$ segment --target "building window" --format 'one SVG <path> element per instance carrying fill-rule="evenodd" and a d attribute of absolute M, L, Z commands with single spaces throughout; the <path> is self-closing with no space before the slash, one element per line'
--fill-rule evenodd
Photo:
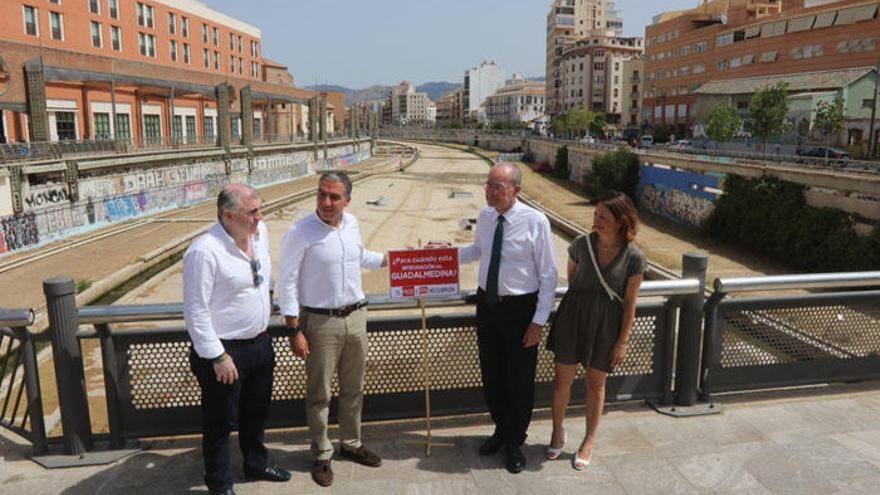
<path fill-rule="evenodd" d="M 239 35 L 238 38 L 238 52 L 242 52 L 243 50 L 243 39 L 241 35 Z"/>
<path fill-rule="evenodd" d="M 62 14 L 55 12 L 50 12 L 49 14 L 51 34 L 52 39 L 59 40 L 63 40 L 63 19 Z"/>
<path fill-rule="evenodd" d="M 33 7 L 25 5 L 23 8 L 23 15 L 25 31 L 26 34 L 32 36 L 39 36 L 38 25 L 38 14 L 37 10 Z"/>
<path fill-rule="evenodd" d="M 182 35 L 185 39 L 189 37 L 189 19 L 186 17 L 182 17 L 181 20 L 181 29 Z"/>
<path fill-rule="evenodd" d="M 94 140 L 106 140 L 111 138 L 110 114 L 106 113 L 93 113 Z"/>
<path fill-rule="evenodd" d="M 173 35 L 174 34 L 176 34 L 176 14 L 174 13 L 168 13 L 168 25 L 169 33 Z"/>
<path fill-rule="evenodd" d="M 216 70 L 220 70 L 220 56 L 219 52 L 216 51 L 213 53 L 214 57 L 214 69 Z"/>
<path fill-rule="evenodd" d="M 232 55 L 230 55 L 230 72 L 235 72 L 235 63 L 236 57 Z"/>
<path fill-rule="evenodd" d="M 238 118 L 235 118 L 231 119 L 231 127 L 232 135 L 235 139 L 240 137 L 240 129 L 239 125 L 240 123 L 240 119 Z"/>
<path fill-rule="evenodd" d="M 206 139 L 214 138 L 214 120 L 212 116 L 204 116 L 203 122 L 204 130 L 204 135 Z"/>
<path fill-rule="evenodd" d="M 235 48 L 235 34 L 231 32 L 229 34 L 229 41 L 230 51 L 233 51 Z"/>
<path fill-rule="evenodd" d="M 209 51 L 207 48 L 203 49 L 203 59 L 204 67 L 209 69 L 210 67 L 210 58 Z"/>
<path fill-rule="evenodd" d="M 91 22 L 91 34 L 92 46 L 100 49 L 103 45 L 102 34 L 102 24 L 95 22 Z"/>
<path fill-rule="evenodd" d="M 119 18 L 118 13 L 118 0 L 108 0 L 108 9 L 110 17 L 114 19 L 118 19 Z"/>
<path fill-rule="evenodd" d="M 57 135 L 59 140 L 76 140 L 75 112 L 55 112 L 56 128 Z"/>
<path fill-rule="evenodd" d="M 215 27 L 213 29 L 213 43 L 215 47 L 219 47 L 219 29 Z"/>
<path fill-rule="evenodd" d="M 202 29 L 202 35 L 203 41 L 204 43 L 208 43 L 209 36 L 208 33 L 208 28 L 207 24 L 203 24 Z"/>
<path fill-rule="evenodd" d="M 116 26 L 110 26 L 111 42 L 111 46 L 114 51 L 121 51 L 121 35 L 120 28 Z"/>
<path fill-rule="evenodd" d="M 196 117 L 192 115 L 185 116 L 186 122 L 186 131 L 187 141 L 193 140 L 194 141 L 196 137 Z"/>
<path fill-rule="evenodd" d="M 172 119 L 172 135 L 175 141 L 179 142 L 183 136 L 182 120 L 182 116 L 178 115 L 174 115 Z"/>
<path fill-rule="evenodd" d="M 238 60 L 239 66 L 238 64 L 239 74 L 243 74 L 243 58 L 239 57 Z"/>
<path fill-rule="evenodd" d="M 99 0 L 90 0 L 89 3 L 89 12 L 92 14 L 100 14 L 100 7 Z"/>
<path fill-rule="evenodd" d="M 150 6 L 146 5 L 142 3 L 137 3 L 138 24 L 145 27 L 152 28 L 154 27 L 154 8 Z"/>
<path fill-rule="evenodd" d="M 149 114 L 151 115 L 144 115 L 144 138 L 148 144 L 161 144 L 161 124 L 159 115 Z"/>
<path fill-rule="evenodd" d="M 259 70 L 259 66 L 257 62 L 251 62 L 251 76 L 255 78 L 259 77 L 258 76 Z"/>
<path fill-rule="evenodd" d="M 116 139 L 131 139 L 131 130 L 129 116 L 128 114 L 121 114 L 117 113 L 115 122 L 116 126 L 115 131 L 116 135 Z"/>
<path fill-rule="evenodd" d="M 189 44 L 184 43 L 183 46 L 183 60 L 185 64 L 189 64 L 190 62 L 190 48 Z"/>
<path fill-rule="evenodd" d="M 177 45 L 176 41 L 172 40 L 170 42 L 170 56 L 172 61 L 177 61 Z"/>
<path fill-rule="evenodd" d="M 156 56 L 155 51 L 155 36 L 143 33 L 139 33 L 139 44 L 140 54 L 145 56 L 154 57 Z"/>
<path fill-rule="evenodd" d="M 256 139 L 260 139 L 261 135 L 261 131 L 262 127 L 261 123 L 261 119 L 256 117 L 253 119 L 254 131 L 254 138 Z"/>
<path fill-rule="evenodd" d="M 253 57 L 257 57 L 258 55 L 258 42 L 252 40 L 250 43 L 251 45 L 251 56 Z"/>
<path fill-rule="evenodd" d="M 863 99 L 862 108 L 865 109 L 872 109 L 874 106 L 874 100 L 870 99 Z"/>

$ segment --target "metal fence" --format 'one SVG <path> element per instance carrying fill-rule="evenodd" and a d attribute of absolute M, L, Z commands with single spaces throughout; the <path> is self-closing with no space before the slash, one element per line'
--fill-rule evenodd
<path fill-rule="evenodd" d="M 39 376 L 36 358 L 35 339 L 26 328 L 34 323 L 34 313 L 29 308 L 16 310 L 0 310 L 0 406 L 0 425 L 21 436 L 32 443 L 34 454 L 46 453 L 47 446 L 46 433 L 41 398 Z"/>
<path fill-rule="evenodd" d="M 833 381 L 880 378 L 880 290 L 869 290 L 880 285 L 880 272 L 802 275 L 775 277 L 716 279 L 714 292 L 706 305 L 704 357 L 701 397 L 706 400 L 715 392 L 822 383 Z M 769 297 L 744 297 L 731 299 L 726 296 L 736 293 L 813 288 L 823 291 L 854 287 L 860 290 L 844 292 L 825 292 Z"/>

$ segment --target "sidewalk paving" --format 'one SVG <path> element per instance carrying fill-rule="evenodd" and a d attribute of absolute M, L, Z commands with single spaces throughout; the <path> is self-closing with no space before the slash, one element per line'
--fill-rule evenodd
<path fill-rule="evenodd" d="M 877 493 L 880 486 L 880 381 L 853 384 L 722 397 L 723 413 L 711 416 L 676 418 L 660 415 L 640 402 L 610 404 L 603 419 L 593 461 L 583 473 L 571 469 L 571 458 L 585 427 L 582 408 L 571 407 L 567 421 L 568 441 L 562 460 L 546 461 L 542 458 L 551 427 L 548 410 L 536 411 L 524 451 L 528 461 L 526 472 L 513 476 L 504 469 L 503 455 L 481 457 L 475 451 L 490 429 L 486 415 L 435 419 L 433 457 L 424 457 L 423 421 L 364 424 L 364 442 L 384 458 L 384 465 L 376 470 L 338 459 L 333 462 L 335 481 L 332 487 L 324 490 L 312 482 L 308 473 L 311 460 L 306 432 L 302 429 L 269 431 L 267 438 L 272 459 L 293 471 L 293 479 L 288 483 L 243 482 L 237 446 L 233 448 L 233 465 L 239 495 L 297 493 L 379 494 L 586 493 L 619 494 L 671 493 L 840 494 Z M 26 458 L 31 448 L 6 430 L 0 430 L 0 492 L 22 494 L 154 494 L 205 493 L 199 437 L 142 440 L 143 451 L 111 465 L 47 470 Z M 455 444 L 451 447 L 435 445 L 444 442 Z"/>

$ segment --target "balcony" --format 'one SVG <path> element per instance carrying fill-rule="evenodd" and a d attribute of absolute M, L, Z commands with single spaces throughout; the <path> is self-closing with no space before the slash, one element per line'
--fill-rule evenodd
<path fill-rule="evenodd" d="M 747 11 L 755 16 L 755 18 L 761 18 L 766 16 L 778 14 L 782 13 L 782 2 L 778 0 L 766 0 L 762 1 L 749 1 L 747 5 Z"/>

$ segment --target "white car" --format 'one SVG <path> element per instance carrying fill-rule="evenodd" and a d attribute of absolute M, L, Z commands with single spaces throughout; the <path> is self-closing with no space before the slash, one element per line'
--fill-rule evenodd
<path fill-rule="evenodd" d="M 594 144 L 596 141 L 594 137 L 588 135 L 581 138 L 580 141 L 582 143 Z"/>

